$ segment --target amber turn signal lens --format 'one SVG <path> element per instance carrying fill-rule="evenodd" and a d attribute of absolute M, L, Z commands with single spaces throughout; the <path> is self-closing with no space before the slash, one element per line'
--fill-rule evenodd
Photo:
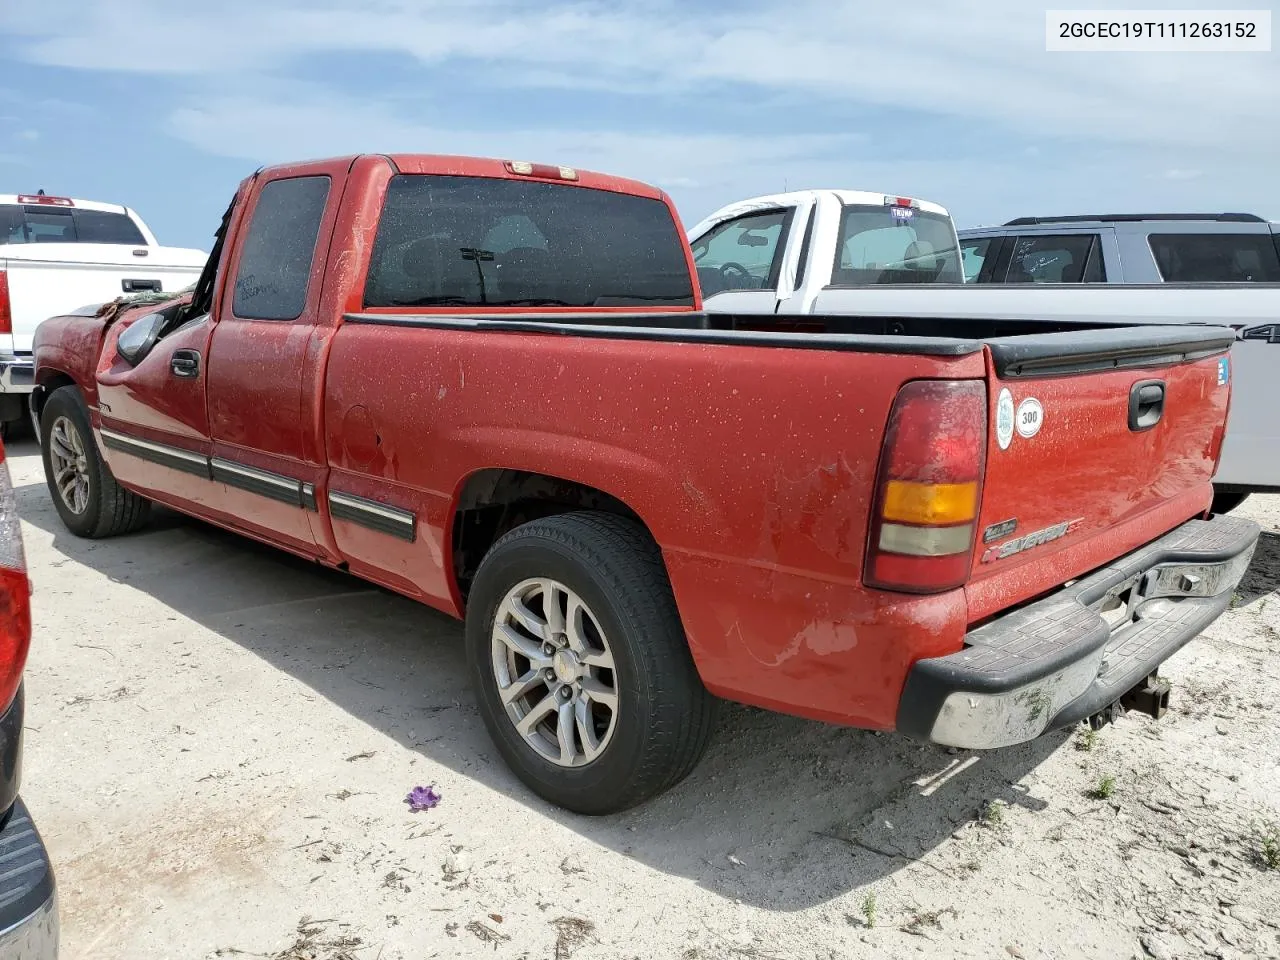
<path fill-rule="evenodd" d="M 974 520 L 977 508 L 978 484 L 974 482 L 932 484 L 910 481 L 890 480 L 886 486 L 882 512 L 883 521 L 923 525 L 956 524 Z"/>

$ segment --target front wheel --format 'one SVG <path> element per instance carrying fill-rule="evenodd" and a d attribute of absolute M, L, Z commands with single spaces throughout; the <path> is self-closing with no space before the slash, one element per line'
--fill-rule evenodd
<path fill-rule="evenodd" d="M 603 814 L 624 810 L 674 785 L 694 767 L 704 751 L 713 726 L 714 698 L 703 688 L 689 651 L 659 550 L 647 532 L 634 522 L 607 514 L 579 512 L 532 521 L 508 533 L 489 551 L 476 574 L 469 600 L 466 627 L 469 667 L 484 723 L 505 760 L 521 780 L 543 798 L 578 813 Z"/>
<path fill-rule="evenodd" d="M 75 535 L 87 538 L 100 538 L 131 531 L 144 525 L 149 515 L 150 501 L 119 486 L 99 452 L 90 427 L 87 408 L 77 387 L 65 386 L 54 391 L 45 403 L 41 417 L 41 449 L 47 484 L 56 509 L 64 525 Z"/>

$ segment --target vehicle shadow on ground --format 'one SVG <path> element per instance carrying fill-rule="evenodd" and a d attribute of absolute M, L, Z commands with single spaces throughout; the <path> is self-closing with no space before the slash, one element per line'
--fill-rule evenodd
<path fill-rule="evenodd" d="M 1275 592 L 1280 585 L 1280 534 L 1264 530 L 1260 535 L 1251 564 L 1236 591 L 1239 598 L 1235 601 L 1238 606 Z"/>
<path fill-rule="evenodd" d="M 28 483 L 15 490 L 21 518 L 52 534 L 58 552 L 155 598 L 173 610 L 242 646 L 373 728 L 417 749 L 422 756 L 498 791 L 593 841 L 663 873 L 687 878 L 718 894 L 771 910 L 802 910 L 883 878 L 936 848 L 995 799 L 1043 810 L 1032 776 L 1029 788 L 1019 783 L 1070 736 L 1060 732 L 1020 747 L 978 755 L 923 746 L 900 737 L 839 728 L 725 703 L 707 758 L 684 783 L 635 810 L 604 818 L 580 817 L 548 805 L 523 787 L 500 761 L 473 706 L 467 684 L 461 624 L 411 601 L 179 514 L 158 510 L 147 530 L 102 542 L 77 539 L 62 528 L 43 483 Z"/>

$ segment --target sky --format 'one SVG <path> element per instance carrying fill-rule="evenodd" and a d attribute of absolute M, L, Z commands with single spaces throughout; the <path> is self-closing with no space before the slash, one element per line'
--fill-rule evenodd
<path fill-rule="evenodd" d="M 891 3 L 837 0 L 164 0 L 0 0 L 0 193 L 36 191 L 130 205 L 166 244 L 206 248 L 237 182 L 262 164 L 360 152 L 456 153 L 564 164 L 642 179 L 670 192 L 687 227 L 734 199 L 806 187 L 852 188 L 925 198 L 947 205 L 961 228 L 1027 215 L 1139 211 L 1245 211 L 1280 220 L 1280 54 L 1046 53 L 1045 6 L 1026 0 Z M 1232 6 L 1164 0 L 1162 8 Z"/>

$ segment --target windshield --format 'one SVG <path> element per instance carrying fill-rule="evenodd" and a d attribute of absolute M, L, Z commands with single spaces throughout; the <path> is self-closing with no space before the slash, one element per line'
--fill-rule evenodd
<path fill-rule="evenodd" d="M 0 244 L 63 243 L 101 243 L 146 246 L 146 241 L 136 224 L 127 214 L 83 209 L 70 209 L 48 206 L 4 204 L 0 206 Z"/>
<path fill-rule="evenodd" d="M 399 175 L 391 179 L 374 246 L 365 294 L 365 306 L 691 306 L 693 287 L 683 239 L 667 206 L 659 200 L 556 183 L 461 176 Z"/>
<path fill-rule="evenodd" d="M 962 283 L 963 279 L 954 224 L 949 216 L 935 214 L 908 207 L 849 205 L 843 209 L 832 279 L 833 285 L 857 285 L 911 283 Z"/>

